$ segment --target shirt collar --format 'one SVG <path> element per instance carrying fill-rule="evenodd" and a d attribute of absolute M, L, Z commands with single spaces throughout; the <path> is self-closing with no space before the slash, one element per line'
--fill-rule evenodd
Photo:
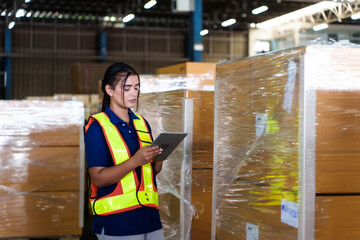
<path fill-rule="evenodd" d="M 107 106 L 106 105 L 105 112 L 110 118 L 111 123 L 115 125 L 121 123 L 119 124 L 127 123 L 120 118 Z M 133 122 L 134 119 L 139 119 L 133 112 L 131 109 L 128 109 L 129 115 L 129 121 L 132 122 Z"/>

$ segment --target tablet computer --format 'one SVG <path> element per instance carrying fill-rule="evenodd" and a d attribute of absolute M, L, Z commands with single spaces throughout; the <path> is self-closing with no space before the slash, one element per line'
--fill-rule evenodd
<path fill-rule="evenodd" d="M 159 134 L 157 138 L 152 142 L 151 146 L 155 146 L 156 145 L 163 149 L 163 152 L 155 157 L 153 160 L 161 161 L 166 159 L 173 151 L 182 141 L 188 134 L 187 133 L 173 132 L 164 132 Z"/>

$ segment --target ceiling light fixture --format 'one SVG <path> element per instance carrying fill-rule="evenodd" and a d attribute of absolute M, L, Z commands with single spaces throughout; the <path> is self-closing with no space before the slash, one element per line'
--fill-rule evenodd
<path fill-rule="evenodd" d="M 126 23 L 132 20 L 133 18 L 134 20 L 135 15 L 133 14 L 129 14 L 127 15 L 123 18 L 123 22 Z"/>
<path fill-rule="evenodd" d="M 359 13 L 353 14 L 351 17 L 352 20 L 355 20 L 360 19 L 360 11 Z"/>
<path fill-rule="evenodd" d="M 151 0 L 145 4 L 144 7 L 145 9 L 149 9 L 153 7 L 155 4 L 156 6 L 157 1 L 155 0 Z"/>
<path fill-rule="evenodd" d="M 16 22 L 12 21 L 8 24 L 8 29 L 12 29 L 15 25 L 15 23 Z"/>
<path fill-rule="evenodd" d="M 324 23 L 322 24 L 320 24 L 313 27 L 314 32 L 315 31 L 318 31 L 328 28 L 328 24 Z"/>
<path fill-rule="evenodd" d="M 18 18 L 25 16 L 25 10 L 23 9 L 18 9 L 16 12 L 15 17 Z"/>
<path fill-rule="evenodd" d="M 222 22 L 221 25 L 223 27 L 227 27 L 236 23 L 236 19 L 232 18 L 233 19 L 229 19 L 227 20 Z"/>
<path fill-rule="evenodd" d="M 200 35 L 203 36 L 207 35 L 209 33 L 208 29 L 202 29 L 204 30 L 200 31 Z"/>
<path fill-rule="evenodd" d="M 266 28 L 271 27 L 285 23 L 290 21 L 299 19 L 305 16 L 313 15 L 313 14 L 325 11 L 333 8 L 337 6 L 342 3 L 340 3 L 327 1 L 323 1 L 318 3 L 317 3 L 290 13 L 271 19 L 257 24 L 258 29 L 259 28 Z"/>
<path fill-rule="evenodd" d="M 268 7 L 264 5 L 262 6 L 261 6 L 252 10 L 252 14 L 255 15 L 262 13 L 268 10 Z"/>
<path fill-rule="evenodd" d="M 31 2 L 31 0 L 25 0 L 25 3 L 27 3 Z"/>

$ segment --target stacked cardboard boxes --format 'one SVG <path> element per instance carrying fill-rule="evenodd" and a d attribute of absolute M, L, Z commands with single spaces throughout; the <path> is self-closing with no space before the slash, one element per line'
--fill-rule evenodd
<path fill-rule="evenodd" d="M 216 63 L 190 62 L 183 63 L 157 69 L 158 77 L 167 76 L 171 77 L 177 86 L 184 86 L 183 98 L 194 99 L 193 120 L 193 134 L 191 178 L 192 183 L 191 200 L 194 210 L 194 215 L 192 219 L 190 234 L 192 239 L 209 239 L 211 235 L 212 184 L 213 172 L 213 146 L 214 122 L 213 118 L 214 114 L 214 86 Z M 179 78 L 179 76 L 185 79 L 186 86 Z M 178 100 L 176 104 L 182 104 Z"/>
<path fill-rule="evenodd" d="M 82 230 L 83 200 L 81 167 L 83 163 L 83 157 L 81 157 L 80 142 L 81 127 L 84 121 L 84 108 L 82 103 L 78 101 L 40 101 L 32 100 L 14 101 L 0 101 L 0 165 L 0 187 L 1 191 L 0 206 L 0 238 L 14 238 L 80 236 Z"/>
<path fill-rule="evenodd" d="M 183 236 L 189 236 L 191 231 L 191 239 L 195 239 L 210 238 L 211 220 L 212 161 L 213 135 L 213 109 L 214 91 L 207 91 L 178 90 L 166 92 L 142 94 L 140 100 L 140 106 L 139 111 L 150 123 L 154 138 L 161 132 L 183 132 L 186 119 L 184 117 L 185 113 L 183 103 L 183 99 L 191 99 L 193 102 L 191 133 L 188 137 L 192 139 L 191 159 L 187 163 L 184 151 L 184 146 L 177 148 L 164 163 L 162 172 L 157 176 L 160 196 L 159 197 L 159 206 L 165 234 L 170 239 L 179 239 Z M 180 221 L 181 200 L 185 200 L 186 207 L 191 209 L 190 213 L 184 218 L 193 223 L 186 230 Z M 191 196 L 191 202 L 187 202 L 181 192 L 185 185 L 190 185 L 188 194 Z M 182 236 L 182 231 L 186 231 Z"/>
<path fill-rule="evenodd" d="M 360 87 L 359 83 L 360 71 L 360 48 L 352 46 L 338 46 L 312 46 L 290 49 L 217 65 L 216 94 L 214 162 L 213 213 L 212 239 L 355 239 L 359 237 L 360 208 L 357 203 L 360 198 Z"/>

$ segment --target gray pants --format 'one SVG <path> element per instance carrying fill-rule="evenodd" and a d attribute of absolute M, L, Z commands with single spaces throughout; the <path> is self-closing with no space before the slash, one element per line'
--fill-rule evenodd
<path fill-rule="evenodd" d="M 104 235 L 104 231 L 103 229 L 101 234 L 96 234 L 98 239 L 99 240 L 164 240 L 163 230 L 161 229 L 156 231 L 144 234 L 127 236 L 110 236 Z"/>

